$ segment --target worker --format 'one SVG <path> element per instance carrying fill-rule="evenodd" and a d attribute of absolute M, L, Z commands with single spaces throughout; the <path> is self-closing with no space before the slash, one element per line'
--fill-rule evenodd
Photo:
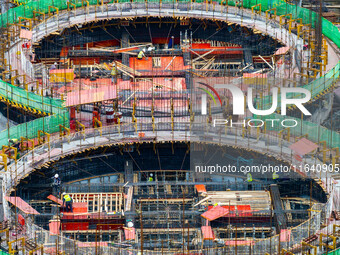
<path fill-rule="evenodd" d="M 252 182 L 253 181 L 251 173 L 247 173 L 247 182 Z"/>
<path fill-rule="evenodd" d="M 279 177 L 280 176 L 276 173 L 278 172 L 273 172 L 272 177 L 273 180 L 277 180 Z"/>
<path fill-rule="evenodd" d="M 18 139 L 9 139 L 8 141 L 11 147 L 13 147 L 17 148 L 18 151 L 19 149 L 20 143 Z"/>
<path fill-rule="evenodd" d="M 61 183 L 61 180 L 58 174 L 55 174 L 53 178 L 52 176 L 53 180 L 53 186 L 59 187 Z"/>
<path fill-rule="evenodd" d="M 117 77 L 118 73 L 117 69 L 116 64 L 117 63 L 113 62 L 111 73 L 112 77 L 112 81 L 113 85 L 115 83 L 117 83 Z"/>
<path fill-rule="evenodd" d="M 117 75 L 117 71 L 116 64 L 117 63 L 113 62 L 111 73 L 112 76 L 116 76 Z"/>
<path fill-rule="evenodd" d="M 126 224 L 128 228 L 130 228 L 134 227 L 134 224 L 131 219 L 130 219 L 126 220 L 126 222 L 128 224 Z"/>
<path fill-rule="evenodd" d="M 147 50 L 144 49 L 142 50 L 138 53 L 137 59 L 140 60 L 144 59 L 142 58 L 145 57 L 145 51 Z"/>
<path fill-rule="evenodd" d="M 153 182 L 153 174 L 151 172 L 150 175 L 148 179 L 148 182 Z"/>
<path fill-rule="evenodd" d="M 72 199 L 67 193 L 63 192 L 63 206 L 65 207 L 66 204 L 66 211 L 69 212 L 69 211 L 73 213 L 72 203 L 73 203 Z"/>

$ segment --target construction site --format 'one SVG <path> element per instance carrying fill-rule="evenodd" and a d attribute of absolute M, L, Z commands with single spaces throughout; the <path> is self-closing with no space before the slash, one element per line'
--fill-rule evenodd
<path fill-rule="evenodd" d="M 55 255 L 63 254 L 178 255 L 249 255 L 340 254 L 340 41 L 340 2 L 336 0 L 217 0 L 116 0 L 0 0 L 0 186 L 0 254 Z"/>

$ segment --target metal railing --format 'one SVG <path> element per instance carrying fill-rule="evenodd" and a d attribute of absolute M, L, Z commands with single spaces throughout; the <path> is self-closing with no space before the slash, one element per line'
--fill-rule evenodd
<path fill-rule="evenodd" d="M 175 129 L 179 131 L 172 132 L 172 127 L 171 123 L 157 123 L 155 132 L 153 130 L 152 123 L 139 123 L 138 125 L 131 123 L 131 124 L 107 126 L 102 128 L 102 136 L 98 136 L 99 132 L 97 129 L 89 129 L 84 132 L 78 132 L 65 137 L 52 136 L 49 142 L 37 147 L 20 158 L 15 164 L 14 160 L 8 167 L 8 171 L 2 175 L 5 177 L 4 184 L 4 189 L 5 193 L 10 192 L 11 188 L 18 184 L 19 180 L 29 175 L 32 170 L 36 167 L 47 162 L 53 158 L 55 160 L 61 156 L 74 153 L 80 150 L 106 144 L 119 144 L 123 137 L 125 142 L 130 138 L 129 142 L 154 142 L 177 141 L 195 142 L 198 141 L 238 147 L 251 148 L 267 154 L 271 154 L 291 162 L 293 161 L 290 150 L 288 147 L 291 143 L 283 140 L 281 137 L 269 134 L 259 134 L 256 129 L 251 129 L 246 137 L 242 138 L 243 129 L 239 128 L 217 129 L 208 124 L 204 125 L 198 124 L 196 126 L 189 123 L 175 123 Z M 238 254 L 265 254 L 262 252 L 278 252 L 279 241 L 282 248 L 287 248 L 298 244 L 303 240 L 320 229 L 323 215 L 329 215 L 331 207 L 331 198 L 323 208 L 313 208 L 310 219 L 298 226 L 287 230 L 290 234 L 290 238 L 283 239 L 284 233 L 270 238 L 255 242 L 252 246 L 227 247 L 203 249 L 206 254 L 234 254 L 236 248 Z M 138 254 L 139 250 L 135 250 L 127 248 L 105 247 L 100 246 L 94 247 L 78 247 L 78 241 L 67 238 L 63 235 L 57 236 L 50 235 L 49 231 L 43 229 L 33 224 L 29 224 L 26 235 L 30 238 L 35 238 L 39 244 L 43 244 L 45 249 L 52 248 L 57 246 L 59 251 L 63 251 L 67 254 L 87 254 L 93 253 L 100 254 Z M 211 136 L 204 141 L 201 131 L 208 132 Z M 265 150 L 263 147 L 263 138 L 270 142 Z M 159 251 L 144 251 L 144 254 L 160 254 Z M 142 140 L 138 135 L 141 132 L 146 133 Z M 328 192 L 332 193 L 333 187 L 329 186 Z M 7 215 L 10 219 L 10 211 L 7 209 Z M 162 254 L 174 254 L 174 251 L 168 252 Z M 310 176 L 318 179 L 321 176 Z M 200 251 L 189 251 L 191 252 L 201 252 Z M 276 145 L 281 144 L 281 148 Z M 196 134 L 200 131 L 199 135 Z"/>

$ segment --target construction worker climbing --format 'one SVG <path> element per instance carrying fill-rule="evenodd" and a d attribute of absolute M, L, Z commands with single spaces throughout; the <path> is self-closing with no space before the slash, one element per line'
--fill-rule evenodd
<path fill-rule="evenodd" d="M 63 206 L 65 207 L 66 204 L 66 211 L 68 212 L 70 212 L 68 211 L 73 212 L 73 210 L 72 203 L 73 203 L 72 199 L 67 193 L 63 192 Z"/>
<path fill-rule="evenodd" d="M 247 182 L 252 182 L 253 181 L 251 173 L 247 173 Z"/>
<path fill-rule="evenodd" d="M 140 60 L 144 59 L 142 58 L 145 57 L 145 53 L 144 55 L 145 49 L 144 49 L 142 50 L 138 53 L 137 59 Z"/>

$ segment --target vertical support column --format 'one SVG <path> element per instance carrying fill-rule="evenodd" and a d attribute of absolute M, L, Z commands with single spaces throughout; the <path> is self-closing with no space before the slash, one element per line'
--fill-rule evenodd
<path fill-rule="evenodd" d="M 187 85 L 187 89 L 191 89 L 192 87 L 192 74 L 189 72 L 185 72 L 185 81 Z M 191 56 L 189 51 L 187 51 L 183 53 L 183 58 L 185 66 L 186 65 L 190 65 L 191 67 Z"/>
<path fill-rule="evenodd" d="M 135 212 L 135 202 L 137 201 L 133 201 L 133 193 L 132 188 L 133 190 L 133 184 L 132 184 L 134 180 L 133 177 L 133 161 L 131 160 L 126 160 L 124 165 L 125 183 L 129 182 L 125 187 L 125 191 L 124 189 L 125 194 L 128 194 L 128 198 L 126 202 L 126 206 L 125 206 L 124 210 L 127 210 L 131 212 Z M 126 223 L 131 222 L 134 224 L 135 222 L 135 218 L 132 213 L 125 216 L 126 222 Z M 130 193 L 129 191 L 130 189 Z"/>
<path fill-rule="evenodd" d="M 3 200 L 3 192 L 1 191 L 5 190 L 1 187 L 3 187 L 3 179 L 4 178 L 0 177 L 0 185 L 1 189 L 0 196 L 0 222 L 3 222 L 4 220 L 4 209 L 5 211 Z"/>
<path fill-rule="evenodd" d="M 125 180 L 125 184 L 126 182 L 133 183 L 133 164 L 132 160 L 126 160 L 124 166 Z"/>
<path fill-rule="evenodd" d="M 8 11 L 12 5 L 9 1 L 4 0 L 0 0 L 1 8 L 0 6 L 1 10 L 1 13 L 4 13 Z"/>
<path fill-rule="evenodd" d="M 121 44 L 121 48 L 124 48 L 129 47 L 129 34 L 127 32 L 123 32 L 122 35 Z M 129 66 L 129 54 L 123 53 L 122 54 L 122 64 Z M 124 74 L 122 75 L 124 81 L 131 79 L 130 78 L 130 77 Z"/>

